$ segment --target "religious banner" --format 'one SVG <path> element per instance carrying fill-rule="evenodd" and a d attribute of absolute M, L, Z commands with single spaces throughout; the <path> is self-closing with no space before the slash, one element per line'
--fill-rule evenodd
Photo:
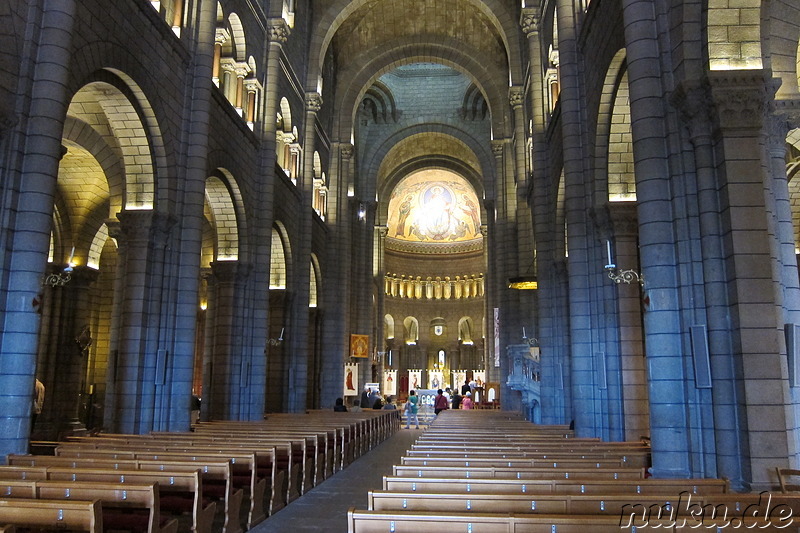
<path fill-rule="evenodd" d="M 494 308 L 493 332 L 494 342 L 494 367 L 500 367 L 500 312 L 499 308 Z"/>
<path fill-rule="evenodd" d="M 481 371 L 475 370 L 473 373 L 473 379 L 476 383 L 476 387 L 484 387 L 485 385 L 485 371 Z"/>
<path fill-rule="evenodd" d="M 367 358 L 369 355 L 369 335 L 351 334 L 350 345 L 350 356 L 357 358 Z"/>
<path fill-rule="evenodd" d="M 409 370 L 409 390 L 417 390 L 421 388 L 422 382 L 422 370 Z"/>
<path fill-rule="evenodd" d="M 453 378 L 453 382 L 452 384 L 453 390 L 457 390 L 460 394 L 461 386 L 466 382 L 466 378 L 467 374 L 466 371 L 453 371 L 452 374 Z"/>
<path fill-rule="evenodd" d="M 397 370 L 390 370 L 388 371 L 384 371 L 383 380 L 383 392 L 385 395 L 394 396 L 397 394 L 396 380 L 397 380 Z"/>
<path fill-rule="evenodd" d="M 344 389 L 343 396 L 357 396 L 360 394 L 358 386 L 358 363 L 354 364 L 344 364 Z"/>
<path fill-rule="evenodd" d="M 443 373 L 440 371 L 428 371 L 429 381 L 429 388 L 435 390 L 443 387 Z"/>

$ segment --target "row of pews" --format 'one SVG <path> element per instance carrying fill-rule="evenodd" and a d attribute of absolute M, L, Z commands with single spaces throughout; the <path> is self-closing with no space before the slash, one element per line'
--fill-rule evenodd
<path fill-rule="evenodd" d="M 114 530 L 142 533 L 241 533 L 252 528 L 289 503 L 346 466 L 399 429 L 400 421 L 396 411 L 366 411 L 358 413 L 332 413 L 328 411 L 312 411 L 305 414 L 273 414 L 263 421 L 251 422 L 226 421 L 198 423 L 190 433 L 154 432 L 146 435 L 108 434 L 69 439 L 54 447 L 54 455 L 8 455 L 5 465 L 0 466 L 0 531 L 5 524 L 7 530 L 70 530 L 97 533 Z"/>
<path fill-rule="evenodd" d="M 348 533 L 418 533 L 437 530 L 472 533 L 614 533 L 653 529 L 660 531 L 721 530 L 797 531 L 800 524 L 800 494 L 731 493 L 728 482 L 720 479 L 655 479 L 647 476 L 650 459 L 649 445 L 636 442 L 602 442 L 597 439 L 576 438 L 566 427 L 533 425 L 512 414 L 495 411 L 452 411 L 443 411 L 383 481 L 382 490 L 369 491 L 367 510 L 352 508 L 348 511 Z"/>

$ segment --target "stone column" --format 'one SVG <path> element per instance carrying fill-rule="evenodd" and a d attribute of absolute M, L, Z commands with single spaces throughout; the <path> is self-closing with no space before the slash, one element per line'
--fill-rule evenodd
<path fill-rule="evenodd" d="M 5 367 L 0 379 L 0 455 L 28 452 L 30 422 L 40 319 L 33 304 L 41 290 L 41 280 L 46 268 L 59 163 L 62 153 L 61 137 L 68 104 L 69 75 L 76 1 L 72 0 L 43 0 L 41 10 L 30 9 L 31 16 L 42 18 L 28 21 L 31 27 L 38 30 L 38 41 L 31 45 L 30 52 L 35 61 L 27 87 L 30 108 L 19 141 L 19 152 L 27 154 L 18 171 L 16 166 L 14 176 L 4 176 L 3 188 L 15 186 L 15 221 L 10 230 L 6 284 L 8 288 L 3 297 L 3 330 L 0 334 L 0 351 Z"/>
<path fill-rule="evenodd" d="M 725 260 L 726 254 L 718 194 L 719 185 L 714 167 L 713 126 L 713 103 L 707 84 L 690 80 L 681 84 L 671 98 L 688 128 L 693 149 L 697 186 L 697 203 L 699 215 L 700 249 L 702 256 L 702 284 L 705 314 L 695 326 L 706 326 L 712 384 L 711 392 L 714 420 L 727 422 L 714 424 L 715 471 L 706 474 L 727 477 L 736 490 L 745 490 L 744 468 L 747 445 L 746 433 L 742 430 L 746 425 L 743 384 L 738 377 L 740 370 L 735 359 L 730 326 L 730 306 L 728 286 L 725 277 Z"/>
<path fill-rule="evenodd" d="M 570 327 L 572 395 L 576 436 L 582 437 L 601 436 L 602 416 L 603 405 L 600 399 L 594 371 L 594 358 L 596 349 L 592 309 L 593 281 L 600 278 L 593 274 L 598 266 L 590 261 L 590 248 L 596 241 L 590 233 L 592 226 L 587 215 L 588 207 L 584 168 L 588 156 L 585 149 L 584 136 L 583 94 L 579 69 L 580 58 L 578 53 L 575 12 L 575 3 L 571 0 L 559 0 L 557 6 L 558 47 L 562 66 L 561 73 L 562 89 L 560 94 L 565 192 L 565 213 L 568 237 L 568 255 Z"/>
<path fill-rule="evenodd" d="M 790 400 L 784 344 L 779 330 L 784 317 L 774 292 L 768 290 L 775 285 L 782 287 L 780 268 L 776 268 L 776 237 L 769 232 L 769 208 L 763 185 L 771 179 L 768 163 L 766 121 L 776 87 L 767 72 L 721 72 L 710 75 L 711 94 L 716 107 L 715 151 L 722 156 L 716 159 L 720 191 L 719 195 L 725 241 L 730 247 L 725 257 L 727 280 L 732 302 L 731 321 L 734 350 L 741 350 L 741 374 L 744 378 L 744 399 L 747 411 L 747 434 L 750 456 L 749 464 L 753 490 L 766 490 L 774 481 L 774 468 L 789 466 L 788 457 L 796 453 L 796 432 L 797 406 Z"/>
<path fill-rule="evenodd" d="M 526 151 L 527 147 L 526 138 L 526 127 L 524 103 L 525 103 L 525 92 L 523 87 L 519 86 L 513 86 L 509 88 L 509 103 L 512 109 L 514 115 L 515 181 L 518 191 L 527 191 L 527 178 Z"/>
<path fill-rule="evenodd" d="M 650 436 L 648 411 L 647 376 L 644 349 L 644 333 L 642 329 L 642 290 L 638 283 L 622 283 L 615 285 L 618 328 L 620 368 L 624 422 L 624 441 L 638 441 L 641 436 Z M 615 202 L 608 205 L 612 234 L 610 238 L 613 243 L 613 257 L 618 268 L 638 270 L 638 227 L 635 203 Z"/>
<path fill-rule="evenodd" d="M 117 274 L 122 281 L 114 304 L 119 310 L 119 332 L 116 358 L 113 364 L 115 400 L 109 416 L 114 423 L 112 431 L 126 433 L 138 433 L 151 430 L 142 426 L 139 402 L 142 393 L 141 386 L 152 390 L 153 382 L 146 383 L 144 374 L 147 364 L 143 350 L 146 338 L 143 326 L 147 310 L 146 292 L 147 282 L 147 264 L 150 253 L 151 230 L 154 223 L 154 212 L 149 210 L 140 211 L 123 211 L 118 213 L 121 235 L 118 242 L 123 241 L 119 248 L 119 265 Z"/>
<path fill-rule="evenodd" d="M 221 57 L 223 45 L 230 39 L 230 34 L 228 30 L 224 28 L 216 28 L 214 48 L 212 67 L 212 81 L 218 88 L 220 84 Z"/>
<path fill-rule="evenodd" d="M 239 415 L 250 420 L 262 420 L 266 402 L 267 360 L 265 352 L 267 346 L 269 319 L 269 277 L 271 257 L 272 229 L 274 218 L 274 188 L 276 177 L 277 124 L 276 119 L 279 99 L 278 86 L 280 78 L 280 60 L 282 47 L 289 37 L 289 29 L 283 18 L 272 18 L 267 20 L 266 36 L 263 53 L 266 63 L 261 81 L 264 90 L 260 105 L 261 109 L 258 114 L 261 118 L 255 125 L 254 131 L 261 141 L 258 157 L 259 175 L 254 203 L 252 238 L 253 249 L 246 278 L 239 272 L 242 285 L 239 289 L 241 295 L 246 295 L 250 314 L 242 320 L 242 331 L 247 333 L 246 342 L 242 342 L 242 357 L 251 365 L 248 391 L 249 399 L 243 407 L 249 410 Z"/>
<path fill-rule="evenodd" d="M 247 401 L 247 397 L 241 393 L 250 386 L 249 379 L 250 371 L 249 362 L 235 355 L 235 330 L 236 284 L 239 277 L 240 261 L 213 261 L 211 265 L 211 274 L 209 278 L 208 323 L 209 334 L 206 346 L 210 368 L 207 369 L 213 377 L 214 383 L 204 400 L 208 405 L 207 414 L 211 419 L 222 420 L 240 420 L 240 407 Z"/>
<path fill-rule="evenodd" d="M 693 458 L 699 438 L 691 433 L 690 413 L 691 408 L 686 391 L 688 387 L 684 356 L 686 343 L 682 334 L 679 295 L 678 259 L 674 243 L 673 211 L 670 201 L 672 188 L 668 155 L 666 121 L 661 84 L 654 71 L 654 65 L 660 65 L 662 51 L 655 37 L 660 34 L 651 2 L 644 0 L 622 0 L 628 58 L 629 85 L 638 208 L 640 255 L 641 267 L 646 280 L 646 296 L 652 302 L 645 316 L 645 328 L 649 383 L 650 417 L 654 477 L 681 478 L 704 475 Z M 562 69 L 567 62 L 562 58 Z"/>
<path fill-rule="evenodd" d="M 303 160 L 302 172 L 298 172 L 298 186 L 301 192 L 301 209 L 293 266 L 294 270 L 293 277 L 291 321 L 288 336 L 290 359 L 288 387 L 288 412 L 304 412 L 307 407 L 306 402 L 309 382 L 314 383 L 315 376 L 308 376 L 309 348 L 308 344 L 309 332 L 309 296 L 312 226 L 313 218 L 311 213 L 313 194 L 313 160 L 316 117 L 322 103 L 321 95 L 310 91 L 306 96 L 306 117 L 304 125 Z"/>
<path fill-rule="evenodd" d="M 258 96 L 262 91 L 262 85 L 255 79 L 246 79 L 244 82 L 244 86 L 247 95 L 245 119 L 248 126 L 253 131 L 256 118 L 256 108 Z"/>
<path fill-rule="evenodd" d="M 543 67 L 539 28 L 540 22 L 538 8 L 522 8 L 520 24 L 527 39 L 530 65 L 530 93 L 532 129 L 532 175 L 529 190 L 535 189 L 539 193 L 529 195 L 527 200 L 533 215 L 537 270 L 539 274 L 537 330 L 534 335 L 540 340 L 542 377 L 541 385 L 542 405 L 542 424 L 569 424 L 572 415 L 566 412 L 570 390 L 562 385 L 567 376 L 565 354 L 568 350 L 568 339 L 559 333 L 564 322 L 559 318 L 565 315 L 567 298 L 559 289 L 566 285 L 565 271 L 562 259 L 555 257 L 555 234 L 564 230 L 556 226 L 556 201 L 558 184 L 552 181 L 549 171 L 546 136 L 548 104 L 544 97 L 543 89 L 546 85 Z M 561 265 L 561 268 L 552 266 L 543 269 L 541 265 Z"/>
<path fill-rule="evenodd" d="M 142 430 L 187 431 L 190 421 L 199 282 L 203 226 L 205 222 L 203 213 L 207 160 L 212 83 L 212 71 L 215 37 L 216 3 L 212 0 L 201 0 L 191 5 L 191 33 L 185 33 L 183 39 L 188 42 L 193 59 L 191 72 L 184 91 L 192 97 L 185 100 L 182 112 L 182 129 L 184 133 L 181 157 L 183 164 L 180 175 L 182 195 L 176 212 L 159 211 L 154 221 L 150 256 L 130 255 L 129 259 L 146 257 L 148 262 L 147 287 L 150 292 L 146 318 L 140 317 L 148 327 L 144 359 L 154 358 L 152 365 L 162 364 L 161 368 L 155 369 L 155 388 L 151 407 L 140 398 L 143 422 L 152 417 L 152 427 L 142 426 Z M 142 384 L 141 391 L 149 392 L 150 384 Z"/>
<path fill-rule="evenodd" d="M 85 431 L 82 403 L 88 359 L 88 350 L 91 344 L 90 311 L 90 285 L 97 279 L 98 271 L 80 265 L 69 272 L 69 281 L 62 285 L 45 287 L 43 301 L 43 325 L 40 336 L 39 363 L 42 368 L 37 376 L 46 386 L 46 402 L 42 414 L 37 418 L 36 431 L 39 439 L 57 439 L 62 435 L 78 435 Z M 53 268 L 61 273 L 62 267 Z"/>

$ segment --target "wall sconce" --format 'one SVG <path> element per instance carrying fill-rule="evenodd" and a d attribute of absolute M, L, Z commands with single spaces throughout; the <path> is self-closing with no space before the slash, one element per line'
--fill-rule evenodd
<path fill-rule="evenodd" d="M 366 219 L 366 209 L 363 203 L 359 204 L 358 212 L 357 217 L 358 215 L 358 220 L 363 221 L 367 220 Z"/>
<path fill-rule="evenodd" d="M 67 265 L 61 272 L 56 273 L 52 273 L 46 276 L 43 282 L 43 285 L 50 285 L 51 287 L 62 286 L 66 285 L 71 279 L 71 274 L 75 265 L 73 262 L 75 249 L 73 245 Z"/>
<path fill-rule="evenodd" d="M 52 273 L 46 276 L 43 282 L 43 285 L 48 285 L 52 287 L 60 287 L 66 285 L 71 279 L 71 272 L 73 271 L 73 267 L 69 263 L 63 270 L 62 272 Z"/>
<path fill-rule="evenodd" d="M 624 283 L 629 284 L 635 281 L 639 283 L 642 288 L 644 287 L 644 279 L 643 275 L 632 269 L 625 270 L 621 270 L 614 264 L 612 259 L 611 244 L 610 240 L 607 240 L 607 263 L 604 268 L 608 274 L 608 277 L 617 284 Z"/>
<path fill-rule="evenodd" d="M 280 334 L 279 338 L 275 339 L 276 338 L 269 338 L 267 341 L 268 345 L 272 346 L 276 346 L 282 343 L 283 341 L 284 328 L 282 328 Z"/>

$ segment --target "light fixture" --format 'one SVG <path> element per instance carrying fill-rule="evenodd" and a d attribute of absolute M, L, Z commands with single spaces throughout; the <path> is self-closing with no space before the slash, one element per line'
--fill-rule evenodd
<path fill-rule="evenodd" d="M 43 283 L 52 287 L 60 287 L 66 285 L 71 279 L 71 273 L 73 270 L 72 266 L 68 264 L 63 270 L 62 272 L 52 273 L 46 276 Z"/>
<path fill-rule="evenodd" d="M 279 338 L 275 339 L 276 338 L 271 338 L 267 339 L 267 343 L 272 346 L 276 346 L 282 343 L 283 341 L 284 328 L 282 327 Z"/>
<path fill-rule="evenodd" d="M 522 290 L 534 290 L 538 289 L 538 281 L 536 276 L 520 276 L 518 277 L 513 277 L 508 279 L 508 288 Z"/>
<path fill-rule="evenodd" d="M 358 218 L 361 222 L 366 220 L 366 209 L 363 203 L 359 203 L 358 214 Z"/>
<path fill-rule="evenodd" d="M 643 289 L 645 281 L 643 275 L 636 271 L 631 269 L 623 270 L 617 268 L 612 259 L 611 245 L 610 240 L 607 240 L 607 263 L 604 268 L 607 273 L 609 278 L 617 284 L 623 283 L 630 284 L 636 280 Z"/>

